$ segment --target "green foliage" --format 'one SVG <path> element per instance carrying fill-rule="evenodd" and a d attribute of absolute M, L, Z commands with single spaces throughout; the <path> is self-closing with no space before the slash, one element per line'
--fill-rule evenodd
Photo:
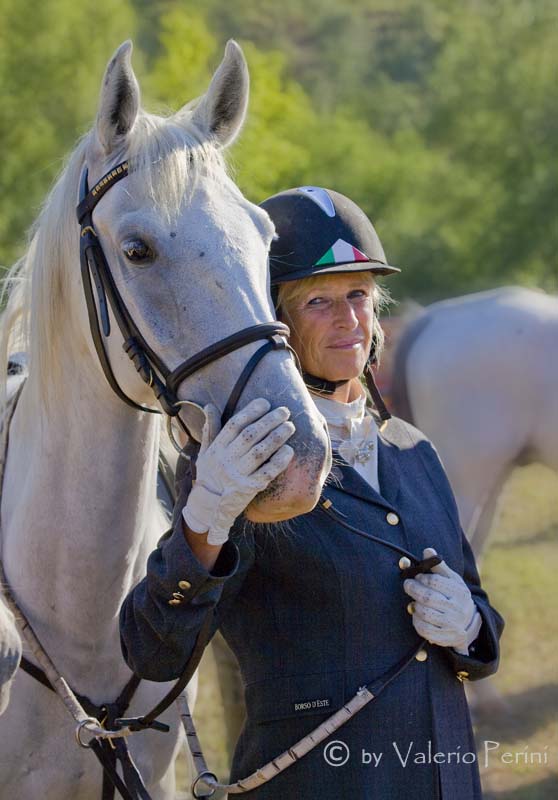
<path fill-rule="evenodd" d="M 3 27 L 0 31 L 0 142 L 4 156 L 0 165 L 0 263 L 8 263 L 21 247 L 23 234 L 65 153 L 94 118 L 100 77 L 111 51 L 125 38 L 136 33 L 135 69 L 139 66 L 145 103 L 150 110 L 174 110 L 205 90 L 229 37 L 237 38 L 243 46 L 251 71 L 251 102 L 245 131 L 229 153 L 235 177 L 247 196 L 257 202 L 280 189 L 310 183 L 338 188 L 363 206 L 376 225 L 390 260 L 405 270 L 389 283 L 396 296 L 413 296 L 422 302 L 503 283 L 535 284 L 558 291 L 557 171 L 554 143 L 558 127 L 557 48 L 558 11 L 553 0 L 359 0 L 234 0 L 137 0 L 72 4 L 67 0 L 45 0 L 40 5 L 0 0 Z"/>
<path fill-rule="evenodd" d="M 259 200 L 291 183 L 297 183 L 310 158 L 307 137 L 309 131 L 316 128 L 316 117 L 310 99 L 299 85 L 285 77 L 285 56 L 278 52 L 262 52 L 249 42 L 243 45 L 250 69 L 251 81 L 250 108 L 248 119 L 239 142 L 234 145 L 229 157 L 236 179 L 249 198 Z M 187 12 L 182 8 L 174 7 L 162 15 L 160 39 L 162 45 L 159 55 L 154 59 L 148 83 L 149 94 L 163 103 L 169 109 L 179 109 L 187 99 L 201 93 L 207 88 L 213 72 L 222 56 L 222 47 L 210 32 L 203 16 L 195 12 Z"/>
<path fill-rule="evenodd" d="M 76 3 L 71 0 L 43 0 L 39 4 L 28 0 L 0 0 L 0 15 L 3 24 L 0 28 L 0 166 L 0 264 L 7 267 L 21 250 L 25 232 L 37 212 L 46 190 L 61 167 L 63 155 L 72 148 L 77 137 L 87 129 L 94 117 L 101 76 L 112 51 L 134 32 L 134 15 L 128 3 L 99 0 Z"/>
<path fill-rule="evenodd" d="M 151 100 L 162 103 L 167 112 L 178 109 L 185 103 L 186 99 L 201 95 L 206 89 L 211 76 L 211 63 L 217 61 L 217 40 L 209 29 L 204 17 L 199 13 L 186 14 L 182 9 L 175 7 L 164 13 L 159 20 L 159 56 L 155 59 L 143 88 Z"/>
<path fill-rule="evenodd" d="M 558 229 L 555 222 L 558 213 L 556 145 L 558 126 L 558 54 L 555 45 L 558 28 L 558 10 L 555 3 L 544 0 L 516 3 L 498 0 L 479 7 L 471 4 L 465 25 L 452 25 L 431 81 L 431 112 L 427 127 L 427 137 L 435 146 L 444 148 L 455 162 L 466 165 L 474 184 L 472 193 L 466 198 L 456 197 L 466 207 L 455 227 L 467 226 L 460 238 L 456 264 L 472 262 L 472 254 L 465 247 L 473 243 L 477 270 L 487 269 L 492 280 L 537 284 L 557 289 L 557 267 Z"/>
<path fill-rule="evenodd" d="M 319 126 L 318 119 L 310 100 L 303 88 L 285 76 L 285 58 L 280 52 L 264 53 L 247 43 L 245 49 L 252 74 L 250 114 L 244 131 L 232 154 L 232 161 L 239 184 L 248 197 L 258 202 L 271 194 L 293 185 L 301 185 L 303 177 L 312 158 L 312 145 Z"/>

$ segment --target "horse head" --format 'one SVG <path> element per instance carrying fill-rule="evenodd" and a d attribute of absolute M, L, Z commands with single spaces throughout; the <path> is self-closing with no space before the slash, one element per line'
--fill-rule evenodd
<path fill-rule="evenodd" d="M 238 135 L 246 114 L 249 86 L 248 69 L 239 45 L 231 41 L 205 95 L 168 118 L 148 114 L 141 109 L 139 87 L 131 65 L 131 42 L 123 43 L 108 64 L 102 85 L 96 125 L 83 141 L 79 170 L 87 170 L 88 189 L 123 162 L 128 173 L 96 202 L 90 218 L 121 300 L 148 349 L 171 372 L 205 349 L 245 329 L 276 320 L 269 290 L 267 251 L 275 230 L 266 213 L 245 198 L 227 173 L 222 152 Z M 241 392 L 237 409 L 259 396 L 289 407 L 297 430 L 290 442 L 295 454 L 287 470 L 253 501 L 246 514 L 253 521 L 275 521 L 306 512 L 315 505 L 330 465 L 329 443 L 321 416 L 317 413 L 291 355 L 285 349 L 267 351 Z M 263 342 L 254 340 L 196 370 L 176 386 L 176 398 L 190 402 L 181 406 L 180 416 L 193 437 L 199 439 L 204 419 L 201 408 L 209 402 L 223 410 L 241 372 Z M 136 404 L 154 407 L 154 394 L 124 351 L 121 332 L 113 317 L 104 344 L 113 374 L 121 391 Z M 88 368 L 100 369 L 89 331 L 88 314 L 78 276 L 74 271 L 73 287 L 78 296 L 79 324 L 91 359 Z"/>

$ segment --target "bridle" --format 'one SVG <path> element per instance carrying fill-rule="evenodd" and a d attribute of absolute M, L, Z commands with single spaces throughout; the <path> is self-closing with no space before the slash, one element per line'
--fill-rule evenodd
<path fill-rule="evenodd" d="M 97 203 L 114 184 L 129 174 L 129 162 L 123 162 L 106 174 L 92 189 L 88 190 L 88 170 L 84 165 L 80 185 L 80 201 L 76 211 L 80 227 L 80 265 L 91 332 L 95 348 L 108 383 L 119 398 L 136 410 L 176 417 L 184 401 L 178 399 L 177 392 L 182 382 L 202 368 L 246 345 L 262 339 L 268 339 L 249 359 L 232 389 L 221 418 L 222 426 L 229 420 L 250 377 L 265 354 L 273 350 L 290 350 L 300 368 L 296 354 L 287 341 L 290 330 L 285 324 L 275 321 L 257 324 L 239 331 L 205 348 L 171 371 L 147 343 L 137 327 L 118 290 L 93 224 L 92 215 Z M 125 713 L 141 679 L 133 674 L 115 702 L 95 705 L 87 697 L 76 695 L 59 674 L 15 600 L 0 560 L 0 584 L 39 665 L 22 656 L 20 667 L 37 681 L 60 696 L 77 723 L 76 735 L 80 746 L 92 749 L 103 768 L 102 800 L 112 800 L 117 789 L 124 800 L 150 800 L 150 796 L 129 752 L 125 738 L 131 732 L 149 729 L 167 731 L 168 727 L 156 718 L 182 694 L 198 664 L 210 634 L 211 617 L 206 618 L 189 663 L 173 689 L 149 712 L 140 717 L 124 718 Z M 120 387 L 111 367 L 104 340 L 111 332 L 109 304 L 123 338 L 123 348 L 133 362 L 139 375 L 151 388 L 162 409 L 144 407 L 127 396 Z M 2 488 L 10 424 L 23 383 L 12 400 L 0 436 L 0 496 Z M 93 733 L 93 738 L 85 743 L 82 737 L 87 730 Z M 98 303 L 97 309 L 92 281 L 95 286 Z M 179 417 L 180 425 L 189 433 L 183 421 Z M 120 764 L 122 777 L 116 768 Z"/>
<path fill-rule="evenodd" d="M 79 202 L 76 211 L 80 227 L 80 254 L 81 272 L 92 338 L 102 368 L 109 384 L 118 397 L 133 408 L 150 413 L 162 413 L 157 409 L 140 405 L 125 394 L 119 385 L 111 366 L 104 340 L 111 332 L 109 304 L 123 338 L 123 347 L 142 379 L 152 390 L 164 413 L 170 417 L 178 416 L 182 403 L 176 394 L 181 383 L 202 368 L 246 345 L 262 339 L 268 339 L 251 357 L 234 385 L 222 415 L 221 424 L 225 424 L 232 415 L 248 381 L 261 359 L 271 350 L 287 349 L 292 353 L 298 366 L 298 359 L 286 339 L 290 333 L 288 326 L 278 321 L 260 323 L 241 330 L 205 348 L 171 371 L 147 343 L 135 323 L 118 290 L 93 223 L 92 214 L 97 204 L 111 187 L 129 174 L 129 162 L 124 161 L 109 171 L 89 191 L 87 165 L 83 168 L 80 184 Z M 98 311 L 93 290 L 92 280 L 97 293 Z M 183 421 L 179 418 L 180 425 L 189 433 Z"/>
<path fill-rule="evenodd" d="M 229 420 L 250 377 L 265 354 L 273 350 L 290 350 L 301 373 L 297 355 L 287 342 L 289 327 L 278 321 L 257 324 L 239 331 L 205 348 L 171 371 L 147 343 L 137 327 L 118 290 L 93 224 L 92 214 L 98 202 L 111 187 L 129 174 L 129 165 L 126 160 L 108 172 L 89 191 L 87 165 L 83 168 L 77 214 L 80 229 L 80 256 L 81 272 L 91 332 L 97 354 L 108 383 L 119 398 L 134 409 L 150 413 L 162 413 L 159 409 L 143 406 L 128 397 L 121 388 L 112 369 L 104 341 L 111 333 L 109 305 L 123 338 L 123 347 L 143 381 L 150 387 L 163 412 L 170 418 L 177 416 L 184 401 L 179 399 L 177 393 L 182 382 L 204 367 L 246 345 L 262 339 L 267 340 L 249 359 L 232 389 L 221 418 L 222 426 Z M 78 740 L 81 745 L 91 747 L 103 767 L 103 800 L 113 797 L 116 788 L 125 800 L 150 800 L 142 778 L 131 759 L 124 739 L 100 739 L 98 731 L 88 745 L 81 741 L 81 730 L 103 711 L 107 711 L 103 723 L 114 729 L 110 736 L 118 735 L 118 728 L 127 728 L 129 732 L 152 728 L 163 730 L 167 728 L 156 719 L 175 700 L 180 699 L 198 665 L 211 633 L 213 615 L 211 611 L 205 618 L 189 661 L 175 686 L 151 711 L 141 717 L 127 718 L 122 717 L 140 681 L 136 676 L 132 677 L 115 703 L 96 708 L 85 698 L 79 698 L 90 710 L 91 717 L 83 719 L 78 726 Z M 211 796 L 206 793 L 199 795 L 196 786 L 200 782 L 213 793 L 217 787 L 240 793 L 265 782 L 305 754 L 373 699 L 409 665 L 423 640 L 373 685 L 360 687 L 356 696 L 318 728 L 279 757 L 283 763 L 279 769 L 275 760 L 243 781 L 233 785 L 220 785 L 214 775 L 208 772 L 198 744 L 193 755 L 201 765 L 193 789 L 194 797 Z M 51 690 L 55 684 L 44 671 L 25 659 L 22 667 Z M 428 571 L 431 562 L 421 562 L 409 553 L 410 570 Z M 198 741 L 187 707 L 186 714 L 181 712 L 187 735 Z M 343 523 L 356 532 L 382 544 L 393 545 Z M 323 510 L 331 516 L 330 504 L 322 503 Z M 116 770 L 117 760 L 121 764 L 123 780 Z M 97 293 L 98 311 L 93 288 L 93 282 Z M 188 432 L 184 422 L 179 418 L 180 425 Z"/>

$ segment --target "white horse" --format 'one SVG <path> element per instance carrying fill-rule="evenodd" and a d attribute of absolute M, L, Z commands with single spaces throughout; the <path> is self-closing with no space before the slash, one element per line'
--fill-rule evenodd
<path fill-rule="evenodd" d="M 516 466 L 537 462 L 558 471 L 558 299 L 540 292 L 514 287 L 509 287 L 438 302 L 419 312 L 404 330 L 397 346 L 394 363 L 392 396 L 394 412 L 416 425 L 432 440 L 442 459 L 454 491 L 463 527 L 478 560 L 481 556 L 488 538 L 503 485 Z M 467 686 L 472 708 L 483 713 L 510 711 L 491 679 Z"/>
<path fill-rule="evenodd" d="M 455 493 L 463 527 L 477 557 L 481 555 L 488 536 L 501 489 L 515 466 L 537 462 L 558 470 L 558 299 L 537 291 L 513 287 L 493 290 L 435 303 L 423 310 L 405 329 L 397 349 L 393 378 L 393 411 L 419 427 L 433 442 L 440 454 Z"/>
<path fill-rule="evenodd" d="M 78 144 L 42 209 L 29 250 L 12 279 L 13 289 L 3 321 L 3 354 L 22 349 L 30 354 L 29 372 L 12 419 L 1 503 L 2 557 L 8 583 L 44 648 L 73 689 L 97 704 L 115 699 L 131 676 L 119 650 L 118 611 L 125 596 L 144 575 L 146 560 L 168 523 L 155 498 L 161 421 L 159 416 L 130 407 L 117 396 L 105 378 L 92 340 L 80 274 L 79 231 L 75 213 L 81 174 L 88 166 L 89 188 L 124 159 L 129 162 L 130 174 L 111 188 L 94 209 L 94 225 L 121 297 L 150 348 L 171 370 L 208 346 L 247 327 L 274 321 L 267 274 L 267 251 L 274 229 L 265 213 L 245 199 L 225 171 L 221 150 L 235 138 L 243 122 L 248 98 L 248 73 L 241 49 L 231 41 L 205 95 L 166 120 L 141 111 L 138 85 L 130 64 L 131 44 L 123 44 L 109 63 L 103 80 L 96 126 Z M 101 770 L 93 755 L 75 745 L 73 721 L 56 696 L 20 670 L 13 684 L 10 703 L 0 722 L 0 791 L 2 798 L 101 800 Z M 259 395 L 289 406 L 297 429 L 290 442 L 296 453 L 287 470 L 253 501 L 246 514 L 253 521 L 274 522 L 312 509 L 331 464 L 327 434 L 288 351 L 278 349 L 267 353 L 248 382 L 240 407 Z M 171 733 L 141 732 L 130 737 L 130 748 L 153 800 L 169 800 L 175 796 L 174 762 L 182 740 L 173 706 L 162 718 L 171 726 Z M 201 369 L 178 386 L 178 397 L 203 405 L 211 401 L 222 410 L 249 357 L 263 344 L 254 341 Z M 105 344 L 118 387 L 137 404 L 155 406 L 153 394 L 123 351 L 121 334 L 111 311 L 111 333 Z M 127 714 L 140 715 L 156 703 L 170 687 L 143 681 Z M 192 404 L 181 411 L 193 435 L 199 438 L 204 415 Z"/>
<path fill-rule="evenodd" d="M 20 662 L 22 647 L 21 641 L 15 623 L 13 613 L 7 608 L 0 595 L 0 715 L 4 712 L 8 704 L 10 688 Z"/>
<path fill-rule="evenodd" d="M 6 709 L 9 701 L 10 689 L 20 663 L 22 652 L 22 644 L 13 613 L 4 602 L 2 596 L 2 586 L 0 581 L 0 716 Z M 7 382 L 11 385 L 7 387 L 8 395 L 12 395 L 17 389 L 21 381 L 20 378 L 10 377 Z M 0 424 L 0 442 L 5 434 L 4 428 L 5 420 L 1 419 Z M 0 452 L 0 465 L 3 460 L 3 454 Z"/>

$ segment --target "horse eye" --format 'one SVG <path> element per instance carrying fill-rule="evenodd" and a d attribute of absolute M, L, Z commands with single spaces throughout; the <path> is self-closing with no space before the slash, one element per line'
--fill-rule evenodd
<path fill-rule="evenodd" d="M 147 243 L 140 239 L 126 241 L 123 245 L 123 250 L 126 257 L 129 261 L 135 264 L 140 264 L 152 261 L 154 258 L 154 253 Z"/>

